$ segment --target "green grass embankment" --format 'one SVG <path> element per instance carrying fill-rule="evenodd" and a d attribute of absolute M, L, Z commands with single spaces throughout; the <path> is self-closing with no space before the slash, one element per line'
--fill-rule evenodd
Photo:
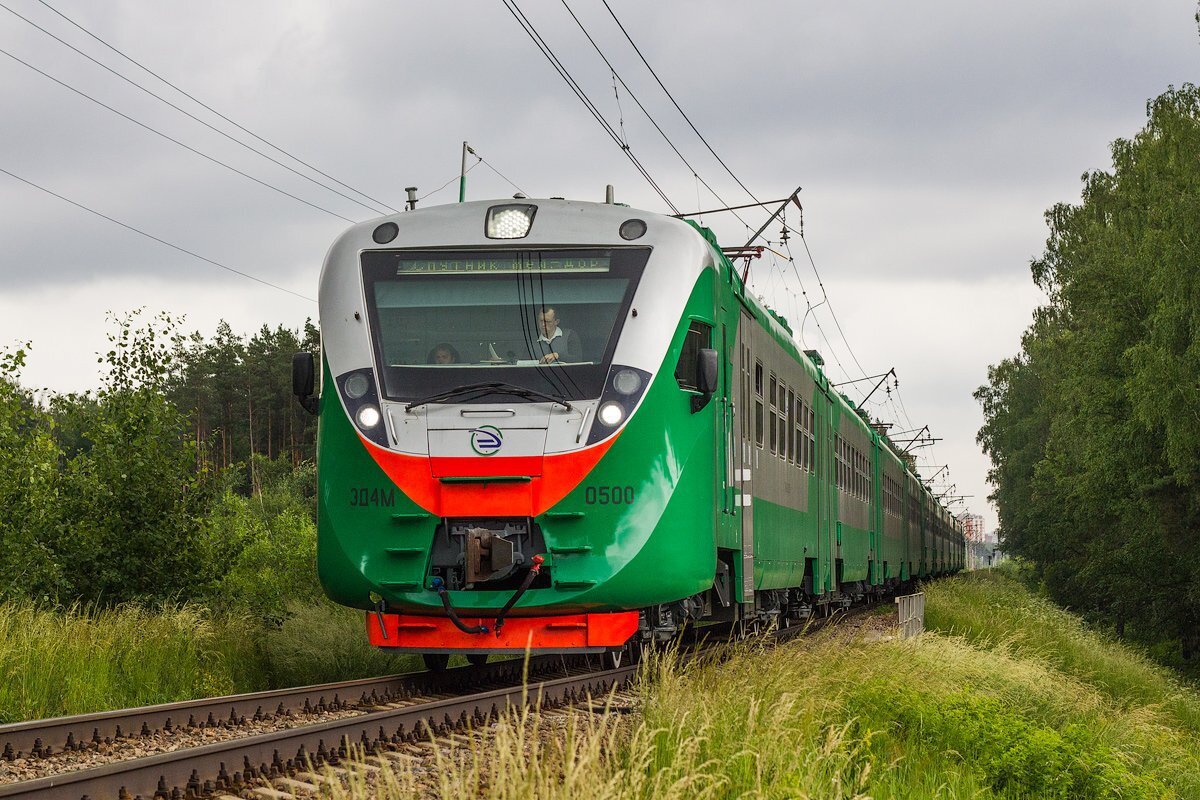
<path fill-rule="evenodd" d="M 434 788 L 441 797 L 548 798 L 723 798 L 730 797 L 891 798 L 1200 798 L 1200 697 L 1141 656 L 1084 628 L 1075 617 L 1033 596 L 1013 580 L 997 573 L 976 573 L 927 586 L 929 632 L 916 640 L 871 640 L 847 626 L 826 630 L 776 649 L 740 648 L 724 662 L 681 665 L 662 659 L 642 688 L 642 716 L 575 722 L 565 732 L 536 717 L 497 726 L 494 737 L 460 763 L 442 763 Z M 404 772 L 390 777 L 390 791 L 353 792 L 357 797 L 408 796 L 421 781 Z"/>
<path fill-rule="evenodd" d="M 401 672 L 418 668 L 416 658 L 378 653 L 366 645 L 362 613 L 322 603 L 295 607 L 282 625 L 261 623 L 246 615 L 215 614 L 197 604 L 151 611 L 131 604 L 112 609 L 75 608 L 64 610 L 41 609 L 28 602 L 0 603 L 0 724 L 11 722 L 273 688 Z"/>

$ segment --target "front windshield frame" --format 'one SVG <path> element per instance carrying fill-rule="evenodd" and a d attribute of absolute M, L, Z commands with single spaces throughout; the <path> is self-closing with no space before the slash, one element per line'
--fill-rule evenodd
<path fill-rule="evenodd" d="M 652 247 L 603 245 L 524 247 L 398 248 L 360 251 L 360 263 L 368 325 L 382 396 L 389 401 L 410 402 L 467 384 L 497 382 L 545 393 L 572 401 L 599 398 L 640 279 L 651 254 Z M 493 366 L 481 363 L 457 365 L 389 364 L 385 355 L 384 328 L 376 291 L 381 284 L 398 285 L 407 278 L 430 280 L 429 272 L 409 273 L 397 269 L 398 262 L 428 259 L 481 258 L 524 259 L 541 264 L 553 258 L 601 256 L 608 261 L 606 276 L 624 280 L 625 285 L 601 358 L 589 362 L 551 365 L 499 364 Z M 573 273 L 538 269 L 525 269 L 494 274 L 476 273 L 443 273 L 431 280 L 496 279 L 502 275 L 523 276 L 538 274 L 544 282 L 552 273 L 555 280 L 596 280 L 596 273 Z M 449 401 L 454 403 L 533 402 L 538 401 L 498 392 Z"/>

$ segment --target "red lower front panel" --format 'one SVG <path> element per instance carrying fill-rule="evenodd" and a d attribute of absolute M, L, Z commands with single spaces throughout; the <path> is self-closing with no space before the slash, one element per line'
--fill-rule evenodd
<path fill-rule="evenodd" d="M 494 632 L 494 618 L 462 617 L 463 623 L 469 626 L 485 625 L 489 632 L 481 634 L 465 634 L 446 617 L 388 614 L 381 615 L 386 637 L 381 632 L 379 615 L 372 612 L 365 614 L 370 645 L 422 652 L 497 652 L 522 653 L 528 650 L 534 653 L 598 650 L 623 646 L 638 629 L 639 615 L 637 611 L 626 612 L 583 614 L 542 617 L 513 617 L 505 620 L 499 635 Z"/>

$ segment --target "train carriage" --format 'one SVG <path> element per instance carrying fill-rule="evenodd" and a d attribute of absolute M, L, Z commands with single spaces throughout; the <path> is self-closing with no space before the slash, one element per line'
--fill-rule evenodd
<path fill-rule="evenodd" d="M 318 572 L 328 595 L 337 602 L 366 610 L 369 640 L 375 645 L 425 653 L 435 666 L 451 653 L 614 651 L 645 638 L 666 638 L 689 620 L 790 620 L 953 567 L 935 543 L 939 507 L 881 432 L 831 386 L 818 353 L 801 351 L 785 321 L 753 298 L 709 231 L 691 223 L 614 204 L 522 199 L 417 209 L 355 226 L 335 241 L 326 258 L 320 284 L 321 361 L 299 353 L 294 366 L 297 395 L 318 417 Z"/>

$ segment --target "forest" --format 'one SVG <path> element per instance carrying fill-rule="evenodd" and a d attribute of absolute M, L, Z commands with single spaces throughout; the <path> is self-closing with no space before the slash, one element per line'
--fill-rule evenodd
<path fill-rule="evenodd" d="M 1200 654 L 1200 89 L 1187 83 L 1148 102 L 1144 129 L 1111 145 L 1112 167 L 1084 174 L 1080 203 L 1056 205 L 1045 214 L 1050 233 L 1044 253 L 1031 262 L 1032 279 L 1048 298 L 1022 336 L 1020 353 L 989 368 L 988 383 L 976 392 L 986 418 L 977 439 L 994 464 L 990 476 L 999 513 L 1001 548 L 1031 565 L 1040 585 L 1051 597 L 1121 636 L 1143 644 L 1165 660 L 1195 666 Z"/>
<path fill-rule="evenodd" d="M 202 602 L 209 607 L 244 609 L 263 619 L 281 618 L 289 602 L 319 596 L 312 564 L 315 553 L 315 419 L 302 410 L 291 395 L 290 365 L 293 352 L 317 349 L 318 331 L 310 322 L 297 330 L 265 327 L 245 338 L 222 322 L 210 338 L 179 333 L 180 323 L 167 315 L 137 311 L 111 318 L 108 346 L 98 357 L 102 383 L 97 391 L 36 397 L 19 382 L 30 345 L 0 351 L 0 526 L 5 544 L 0 550 L 0 598 L 63 606 L 80 603 L 96 606 Z"/>

